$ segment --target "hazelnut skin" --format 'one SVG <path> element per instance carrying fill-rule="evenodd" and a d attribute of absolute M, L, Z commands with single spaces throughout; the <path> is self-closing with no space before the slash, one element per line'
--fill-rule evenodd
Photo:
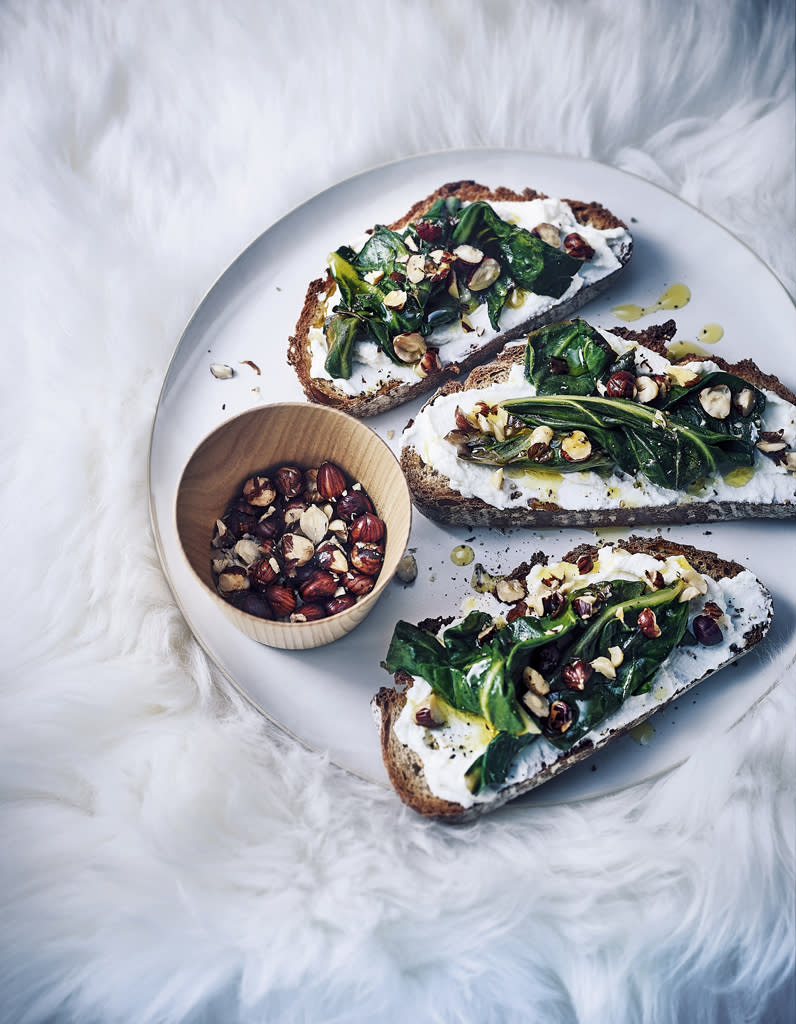
<path fill-rule="evenodd" d="M 349 539 L 353 542 L 359 541 L 372 542 L 378 542 L 383 538 L 385 530 L 385 526 L 382 520 L 372 512 L 365 512 L 354 521 L 349 532 Z"/>
<path fill-rule="evenodd" d="M 296 595 L 292 588 L 279 584 L 273 584 L 265 590 L 265 598 L 271 606 L 275 615 L 280 618 L 284 618 L 292 613 L 296 607 L 297 601 Z"/>
<path fill-rule="evenodd" d="M 711 615 L 700 614 L 696 617 L 692 624 L 694 635 L 698 642 L 705 646 L 714 646 L 722 642 L 723 638 L 723 634 L 721 629 Z"/>
<path fill-rule="evenodd" d="M 281 496 L 287 499 L 296 497 L 302 493 L 304 488 L 304 475 L 301 469 L 295 466 L 282 466 L 274 475 L 273 483 L 276 490 Z"/>
<path fill-rule="evenodd" d="M 376 576 L 380 571 L 383 559 L 383 550 L 380 545 L 363 541 L 358 541 L 353 544 L 350 551 L 350 563 L 355 570 L 366 575 Z"/>
<path fill-rule="evenodd" d="M 568 730 L 575 721 L 576 715 L 575 709 L 568 703 L 562 700 L 555 700 L 551 703 L 547 723 L 547 727 L 551 732 L 562 734 Z"/>
<path fill-rule="evenodd" d="M 319 466 L 316 480 L 317 490 L 322 497 L 328 499 L 334 499 L 339 497 L 347 487 L 346 479 L 341 469 L 332 463 L 327 461 Z"/>
<path fill-rule="evenodd" d="M 344 611 L 353 606 L 356 602 L 356 598 L 352 593 L 347 593 L 338 597 L 331 598 L 325 605 L 326 614 L 330 616 Z"/>
<path fill-rule="evenodd" d="M 303 582 L 299 586 L 299 594 L 303 601 L 310 603 L 331 598 L 338 586 L 335 576 L 329 571 L 317 569 Z"/>

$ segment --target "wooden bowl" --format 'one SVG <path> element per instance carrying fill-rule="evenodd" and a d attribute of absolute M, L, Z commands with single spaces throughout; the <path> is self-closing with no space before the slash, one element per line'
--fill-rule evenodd
<path fill-rule="evenodd" d="M 216 428 L 198 445 L 185 467 L 178 486 L 175 509 L 178 536 L 189 565 L 225 616 L 248 636 L 265 645 L 286 649 L 306 649 L 328 644 L 350 632 L 368 615 L 392 578 L 408 544 L 412 507 L 409 491 L 399 463 L 386 443 L 368 426 L 342 412 L 308 402 L 264 405 L 237 415 Z M 265 619 L 242 611 L 218 594 L 211 567 L 214 526 L 249 476 L 280 465 L 295 464 L 306 470 L 328 460 L 338 465 L 353 481 L 359 481 L 373 502 L 377 514 L 386 524 L 386 543 L 383 564 L 373 590 L 347 610 L 317 621 L 292 623 Z"/>

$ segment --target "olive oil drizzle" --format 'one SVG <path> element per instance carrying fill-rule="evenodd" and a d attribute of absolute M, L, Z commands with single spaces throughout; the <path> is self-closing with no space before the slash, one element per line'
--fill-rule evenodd
<path fill-rule="evenodd" d="M 681 308 L 689 302 L 691 297 L 690 289 L 684 284 L 675 282 L 665 290 L 656 302 L 649 306 L 644 307 L 640 305 L 630 303 L 617 305 L 611 308 L 611 312 L 619 319 L 628 322 L 637 320 L 652 313 L 664 310 L 672 310 Z"/>
<path fill-rule="evenodd" d="M 689 355 L 695 355 L 709 358 L 710 354 L 704 345 L 713 345 L 719 342 L 724 334 L 723 328 L 718 323 L 708 323 L 701 328 L 697 336 L 698 341 L 681 340 L 673 343 L 668 348 L 668 354 L 673 360 Z"/>

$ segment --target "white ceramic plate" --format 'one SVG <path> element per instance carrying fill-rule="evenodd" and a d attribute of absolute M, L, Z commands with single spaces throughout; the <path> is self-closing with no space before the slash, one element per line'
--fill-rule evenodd
<path fill-rule="evenodd" d="M 457 609 L 468 594 L 472 565 L 458 568 L 450 560 L 451 549 L 467 540 L 488 570 L 508 569 L 541 547 L 555 557 L 594 535 L 583 531 L 476 531 L 439 527 L 416 512 L 409 546 L 415 551 L 420 572 L 414 586 L 393 582 L 360 630 L 328 647 L 302 652 L 285 652 L 262 647 L 240 634 L 221 616 L 188 569 L 178 543 L 174 520 L 174 495 L 182 469 L 197 442 L 222 420 L 256 403 L 304 398 L 285 357 L 287 340 L 295 325 L 309 281 L 322 274 L 327 253 L 376 222 L 390 222 L 444 182 L 469 178 L 490 186 L 529 187 L 554 195 L 598 201 L 629 223 L 636 243 L 629 270 L 612 289 L 580 311 L 588 321 L 610 329 L 620 323 L 610 310 L 620 302 L 651 306 L 671 283 L 685 283 L 691 291 L 691 301 L 677 312 L 646 316 L 636 327 L 676 316 L 679 339 L 697 340 L 704 325 L 720 323 L 725 333 L 713 350 L 730 359 L 750 355 L 794 389 L 793 340 L 796 336 L 796 308 L 777 279 L 752 252 L 713 221 L 669 193 L 633 176 L 587 160 L 517 151 L 480 149 L 430 154 L 379 167 L 337 184 L 294 210 L 259 236 L 233 263 L 211 289 L 184 330 L 167 373 L 154 420 L 150 457 L 150 508 L 158 552 L 174 595 L 196 637 L 233 684 L 263 713 L 309 747 L 327 753 L 334 763 L 386 785 L 369 699 L 391 680 L 381 666 L 396 619 L 415 620 Z M 775 624 L 761 649 L 700 685 L 683 702 L 653 718 L 655 733 L 645 746 L 628 737 L 525 798 L 550 803 L 601 795 L 658 774 L 687 757 L 705 735 L 727 729 L 773 686 L 796 655 L 796 574 L 792 570 L 794 524 L 757 521 L 673 528 L 666 535 L 740 561 L 766 582 L 775 597 Z M 419 401 L 368 421 L 398 450 L 400 431 L 419 406 Z M 216 380 L 208 370 L 212 362 L 228 363 L 237 371 L 231 380 Z M 597 532 L 607 540 L 623 535 L 616 530 Z"/>

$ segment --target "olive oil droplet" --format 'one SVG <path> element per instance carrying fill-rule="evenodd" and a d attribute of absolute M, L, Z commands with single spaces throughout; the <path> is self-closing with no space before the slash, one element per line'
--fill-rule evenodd
<path fill-rule="evenodd" d="M 683 308 L 689 301 L 691 296 L 690 289 L 685 285 L 677 282 L 666 289 L 659 299 L 656 308 L 668 310 Z"/>
<path fill-rule="evenodd" d="M 662 310 L 670 310 L 682 308 L 689 302 L 691 296 L 690 289 L 682 283 L 675 283 L 665 290 L 656 302 L 646 308 L 636 304 L 621 304 L 611 308 L 611 312 L 619 319 L 626 321 L 634 321 L 652 313 Z"/>
<path fill-rule="evenodd" d="M 644 308 L 639 305 L 633 304 L 621 304 L 611 308 L 611 312 L 619 319 L 628 322 L 634 321 L 640 319 L 645 313 Z"/>
<path fill-rule="evenodd" d="M 450 557 L 454 564 L 462 566 L 470 564 L 474 558 L 474 550 L 468 545 L 458 545 L 452 549 Z"/>
<path fill-rule="evenodd" d="M 640 745 L 645 746 L 651 741 L 655 731 L 653 726 L 647 720 L 634 727 L 629 732 L 630 736 Z"/>
<path fill-rule="evenodd" d="M 687 340 L 681 340 L 669 345 L 667 349 L 667 356 L 672 360 L 681 358 L 685 356 L 692 355 L 700 357 L 709 357 L 710 353 L 704 348 L 695 342 Z"/>
<path fill-rule="evenodd" d="M 739 487 L 743 486 L 750 481 L 754 474 L 755 470 L 755 466 L 743 466 L 737 468 L 726 474 L 723 478 L 725 483 L 733 487 Z"/>
<path fill-rule="evenodd" d="M 701 328 L 698 334 L 698 339 L 701 343 L 710 345 L 715 344 L 724 336 L 724 330 L 720 325 L 715 323 L 708 323 Z"/>

